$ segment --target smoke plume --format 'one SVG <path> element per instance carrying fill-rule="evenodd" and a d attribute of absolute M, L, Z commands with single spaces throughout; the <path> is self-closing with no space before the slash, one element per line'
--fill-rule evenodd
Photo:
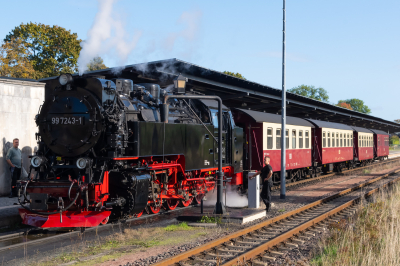
<path fill-rule="evenodd" d="M 223 193 L 223 204 L 229 207 L 247 207 L 248 205 L 248 199 L 245 195 L 241 195 L 237 192 L 235 187 L 233 186 L 229 186 L 227 190 L 226 197 L 226 203 L 225 200 L 225 193 Z M 211 206 L 216 204 L 217 198 L 217 191 L 216 189 L 211 191 L 206 194 L 206 200 L 202 203 L 206 206 Z"/>
<path fill-rule="evenodd" d="M 113 15 L 117 14 L 113 10 L 113 6 L 118 0 L 98 0 L 98 10 L 94 22 L 87 35 L 87 40 L 81 43 L 82 48 L 78 60 L 78 65 L 79 75 L 82 75 L 87 69 L 87 64 L 95 57 L 101 55 L 107 55 L 114 56 L 117 60 L 118 65 L 123 65 L 126 59 L 135 47 L 141 35 L 141 32 L 137 32 L 129 38 L 130 35 L 125 31 L 123 21 L 118 17 Z"/>

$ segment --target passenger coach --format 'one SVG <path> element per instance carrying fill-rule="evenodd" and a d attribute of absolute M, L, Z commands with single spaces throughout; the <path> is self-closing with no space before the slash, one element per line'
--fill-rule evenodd
<path fill-rule="evenodd" d="M 374 134 L 374 159 L 379 160 L 387 159 L 389 154 L 389 134 L 381 130 L 371 129 L 370 129 Z"/>
<path fill-rule="evenodd" d="M 321 171 L 325 173 L 335 170 L 339 172 L 345 167 L 349 168 L 353 168 L 353 129 L 349 126 L 337 123 L 308 119 L 315 127 L 312 132 L 313 144 L 313 158 L 315 175 L 318 175 Z"/>
<path fill-rule="evenodd" d="M 354 163 L 358 163 L 362 166 L 371 163 L 374 159 L 374 153 L 373 148 L 374 144 L 373 133 L 371 130 L 365 128 L 357 127 L 353 126 L 354 134 Z"/>
<path fill-rule="evenodd" d="M 274 171 L 273 179 L 274 183 L 278 183 L 280 179 L 281 163 L 281 117 L 280 115 L 241 109 L 235 109 L 232 111 L 237 125 L 244 128 L 246 145 L 246 155 L 245 159 L 247 162 L 244 169 L 253 170 L 260 170 L 263 166 L 263 157 L 268 156 L 271 158 L 271 165 Z M 312 144 L 311 136 L 311 132 L 314 126 L 309 122 L 300 118 L 286 117 L 286 160 L 287 180 L 292 181 L 303 178 L 308 174 L 312 174 L 311 168 L 312 164 L 311 148 Z"/>

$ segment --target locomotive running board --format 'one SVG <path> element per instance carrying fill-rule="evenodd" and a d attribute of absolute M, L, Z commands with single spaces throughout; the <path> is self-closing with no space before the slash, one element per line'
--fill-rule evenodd
<path fill-rule="evenodd" d="M 59 214 L 44 215 L 33 213 L 25 209 L 19 209 L 19 213 L 22 219 L 22 223 L 24 224 L 42 228 L 57 227 L 93 227 L 98 226 L 101 222 L 106 223 L 112 211 L 86 211 L 82 212 L 72 211 L 67 211 L 63 212 L 61 218 Z"/>

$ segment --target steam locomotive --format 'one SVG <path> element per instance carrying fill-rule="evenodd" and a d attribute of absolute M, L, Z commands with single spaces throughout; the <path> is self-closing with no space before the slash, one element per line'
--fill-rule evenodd
<path fill-rule="evenodd" d="M 169 110 L 167 115 L 161 113 L 161 100 L 167 95 L 173 93 L 149 83 L 135 84 L 130 79 L 118 79 L 108 80 L 97 77 L 74 77 L 68 74 L 62 74 L 59 78 L 48 80 L 45 87 L 45 100 L 35 119 L 39 131 L 36 135 L 39 147 L 37 153 L 31 157 L 31 171 L 36 173 L 32 180 L 19 182 L 19 199 L 22 207 L 19 211 L 24 224 L 40 227 L 91 227 L 106 223 L 111 219 L 123 219 L 141 216 L 143 212 L 158 213 L 162 207 L 173 211 L 178 205 L 187 206 L 193 201 L 199 202 L 207 192 L 215 188 L 218 165 L 218 155 L 216 139 L 218 127 L 222 127 L 222 169 L 224 177 L 238 184 L 242 182 L 243 162 L 243 129 L 235 125 L 229 108 L 223 107 L 223 125 L 218 124 L 216 103 L 210 100 L 202 100 L 168 99 Z"/>
<path fill-rule="evenodd" d="M 109 221 L 141 216 L 143 212 L 158 213 L 162 208 L 172 210 L 179 206 L 187 206 L 193 202 L 199 203 L 206 193 L 215 188 L 219 165 L 217 136 L 221 129 L 222 147 L 221 151 L 223 179 L 233 185 L 239 185 L 245 192 L 247 184 L 246 172 L 263 168 L 263 157 L 269 156 L 274 170 L 273 180 L 276 185 L 280 181 L 281 138 L 282 134 L 279 115 L 223 106 L 221 124 L 217 118 L 218 114 L 217 103 L 211 100 L 170 98 L 171 94 L 181 93 L 180 89 L 170 91 L 152 83 L 134 84 L 132 80 L 119 78 L 110 80 L 99 77 L 80 77 L 64 74 L 57 78 L 47 80 L 45 88 L 45 101 L 35 119 L 39 130 L 36 135 L 38 142 L 38 151 L 31 159 L 31 172 L 35 172 L 35 177 L 29 181 L 18 181 L 21 207 L 19 211 L 24 224 L 40 227 L 92 227 Z M 291 117 L 287 117 L 285 134 L 286 150 L 286 178 L 289 182 L 343 169 L 371 163 L 375 160 L 387 159 L 389 152 L 389 136 L 386 132 L 324 121 Z"/>

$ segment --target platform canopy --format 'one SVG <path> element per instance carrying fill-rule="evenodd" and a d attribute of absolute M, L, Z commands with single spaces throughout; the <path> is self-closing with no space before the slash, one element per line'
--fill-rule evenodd
<path fill-rule="evenodd" d="M 127 78 L 131 79 L 136 83 L 142 83 L 147 82 L 156 83 L 163 87 L 173 84 L 173 80 L 177 75 L 181 74 L 188 78 L 187 90 L 207 95 L 216 95 L 220 96 L 227 107 L 232 107 L 277 114 L 281 113 L 281 90 L 265 85 L 224 74 L 221 72 L 209 69 L 180 60 L 176 59 L 164 60 L 125 66 L 121 68 L 112 68 L 88 72 L 83 75 L 88 76 L 98 75 L 108 79 L 117 78 Z M 302 96 L 291 93 L 287 93 L 287 116 L 299 117 L 346 124 L 350 126 L 354 126 L 380 130 L 391 133 L 400 131 L 400 124 L 369 115 L 354 111 L 334 105 Z"/>

